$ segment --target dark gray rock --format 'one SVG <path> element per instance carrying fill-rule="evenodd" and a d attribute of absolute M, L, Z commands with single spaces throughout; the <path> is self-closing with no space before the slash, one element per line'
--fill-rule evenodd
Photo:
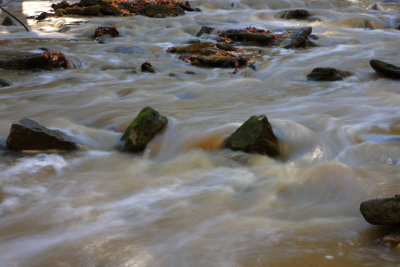
<path fill-rule="evenodd" d="M 312 32 L 312 27 L 303 27 L 301 28 L 297 28 L 284 30 L 282 34 L 279 38 L 275 40 L 274 45 L 284 48 L 288 49 L 301 47 L 306 46 L 306 42 L 308 37 Z"/>
<path fill-rule="evenodd" d="M 291 10 L 285 10 L 278 12 L 275 16 L 275 17 L 283 19 L 289 19 L 306 20 L 311 17 L 311 15 L 307 10 L 301 9 L 295 9 Z"/>
<path fill-rule="evenodd" d="M 137 116 L 131 123 L 125 131 L 121 139 L 121 151 L 136 153 L 141 152 L 145 149 L 147 145 L 158 133 L 164 129 L 168 122 L 167 117 L 160 115 L 157 111 L 150 107 L 144 107 Z"/>
<path fill-rule="evenodd" d="M 9 69 L 20 69 L 31 70 L 38 69 L 51 70 L 61 68 L 67 68 L 68 63 L 64 55 L 58 52 L 49 50 L 44 52 L 40 54 L 35 54 L 26 56 L 22 56 L 14 57 L 6 59 L 0 59 L 0 68 Z"/>
<path fill-rule="evenodd" d="M 374 59 L 373 58 L 370 62 L 371 67 L 378 73 L 386 77 L 398 79 L 400 79 L 400 67 L 378 60 Z"/>
<path fill-rule="evenodd" d="M 7 145 L 10 149 L 19 151 L 28 150 L 36 150 L 40 151 L 55 150 L 70 151 L 79 149 L 80 147 L 72 138 L 58 130 L 51 130 L 39 124 L 34 121 L 27 118 L 21 120 L 12 124 L 11 129 L 6 141 Z"/>
<path fill-rule="evenodd" d="M 275 157 L 279 156 L 280 152 L 279 147 L 279 143 L 277 138 L 274 134 L 271 126 L 266 116 L 264 115 L 257 115 L 251 117 L 242 125 L 231 135 L 226 139 L 224 143 L 224 147 L 231 149 L 235 151 L 241 151 L 249 153 L 255 153 L 267 155 L 271 157 Z"/>
<path fill-rule="evenodd" d="M 226 36 L 232 40 L 236 42 L 254 42 L 259 44 L 260 45 L 267 45 L 271 44 L 274 40 L 273 34 L 271 33 L 269 34 L 245 31 L 246 30 L 236 30 L 233 29 L 221 32 L 221 35 Z"/>
<path fill-rule="evenodd" d="M 178 7 L 172 7 L 161 5 L 148 5 L 143 8 L 143 15 L 150 17 L 159 17 L 174 16 L 183 15 L 185 12 L 182 8 Z"/>
<path fill-rule="evenodd" d="M 215 28 L 207 26 L 202 26 L 202 27 L 196 35 L 196 37 L 199 37 L 203 35 L 204 34 L 211 34 L 215 29 Z"/>
<path fill-rule="evenodd" d="M 3 79 L 0 79 L 0 87 L 3 87 L 10 86 L 10 83 L 9 83 Z"/>
<path fill-rule="evenodd" d="M 5 17 L 2 23 L 2 26 L 13 26 L 14 24 L 11 18 L 7 16 L 8 17 Z"/>
<path fill-rule="evenodd" d="M 400 196 L 394 196 L 396 197 L 380 198 L 372 199 L 362 202 L 360 206 L 360 210 L 366 221 L 371 224 L 378 225 L 400 225 Z"/>
<path fill-rule="evenodd" d="M 313 81 L 334 81 L 343 80 L 343 78 L 347 77 L 352 75 L 352 73 L 348 71 L 339 70 L 332 68 L 314 68 L 311 73 L 307 74 L 307 79 Z"/>
<path fill-rule="evenodd" d="M 155 73 L 155 70 L 150 62 L 144 62 L 141 66 L 141 72 L 144 72 Z"/>

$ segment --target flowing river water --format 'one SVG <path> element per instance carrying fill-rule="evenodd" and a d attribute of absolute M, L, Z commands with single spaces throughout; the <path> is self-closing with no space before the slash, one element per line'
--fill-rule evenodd
<path fill-rule="evenodd" d="M 42 47 L 64 52 L 76 68 L 39 72 L 0 70 L 1 78 L 11 82 L 12 86 L 0 88 L 0 138 L 5 139 L 14 120 L 28 117 L 46 126 L 64 130 L 92 148 L 88 151 L 69 153 L 15 154 L 4 152 L 0 154 L 0 266 L 399 266 L 400 250 L 381 247 L 374 241 L 386 231 L 365 222 L 359 211 L 359 203 L 367 199 L 399 193 L 400 167 L 400 85 L 398 81 L 380 77 L 369 67 L 369 60 L 374 58 L 400 65 L 399 49 L 400 31 L 395 29 L 400 13 L 400 1 L 381 3 L 379 11 L 366 8 L 374 1 L 338 0 L 195 0 L 190 3 L 203 11 L 170 18 L 124 17 L 51 18 L 42 22 L 27 20 L 32 31 L 28 33 L 20 26 L 0 27 L 0 57 L 29 52 L 40 52 Z M 166 52 L 168 47 L 185 43 L 194 37 L 202 24 L 222 28 L 312 26 L 318 47 L 300 49 L 260 48 L 257 70 L 247 69 L 232 75 L 232 69 L 211 69 L 195 67 Z M 250 116 L 257 114 L 267 114 L 284 154 L 278 159 L 218 149 L 222 141 Z M 143 154 L 137 155 L 117 152 L 114 147 L 124 129 L 142 108 L 150 105 L 168 117 L 169 123 L 165 132 L 154 139 Z M 355 75 L 338 82 L 309 82 L 305 76 L 315 67 L 332 67 L 352 71 Z M 51 1 L 3 1 L 3 6 L 27 16 L 50 10 Z M 313 22 L 275 19 L 274 14 L 285 8 L 306 8 L 322 20 Z M 100 44 L 93 40 L 94 28 L 101 26 L 117 26 L 121 36 Z M 146 60 L 152 63 L 157 73 L 141 73 L 138 66 Z M 194 75 L 185 74 L 186 70 L 195 71 Z"/>

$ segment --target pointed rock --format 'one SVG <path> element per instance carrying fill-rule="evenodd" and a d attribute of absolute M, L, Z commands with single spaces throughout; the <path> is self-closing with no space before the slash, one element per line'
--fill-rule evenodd
<path fill-rule="evenodd" d="M 251 153 L 255 153 L 267 155 L 271 157 L 275 157 L 279 156 L 280 152 L 279 147 L 279 143 L 277 138 L 274 134 L 271 126 L 266 116 L 264 115 L 257 115 L 251 117 L 232 134 L 225 140 L 224 147 L 237 151 L 241 151 Z"/>
<path fill-rule="evenodd" d="M 147 145 L 160 131 L 164 129 L 168 122 L 167 117 L 160 115 L 157 111 L 150 107 L 144 107 L 137 116 L 131 123 L 125 131 L 121 139 L 122 145 L 122 151 L 137 153 L 143 151 Z"/>
<path fill-rule="evenodd" d="M 19 151 L 28 150 L 36 150 L 40 151 L 55 150 L 70 151 L 79 149 L 80 147 L 72 138 L 58 130 L 51 130 L 39 124 L 34 121 L 27 118 L 21 120 L 12 124 L 11 129 L 6 141 L 7 145 L 10 149 Z"/>
<path fill-rule="evenodd" d="M 6 16 L 8 17 L 5 17 L 2 23 L 2 26 L 10 26 L 14 25 L 14 24 L 10 17 Z"/>

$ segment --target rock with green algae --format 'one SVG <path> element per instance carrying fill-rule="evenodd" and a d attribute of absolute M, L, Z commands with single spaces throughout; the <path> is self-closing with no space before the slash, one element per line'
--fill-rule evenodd
<path fill-rule="evenodd" d="M 348 71 L 340 70 L 332 68 L 315 68 L 307 75 L 307 79 L 313 81 L 336 81 L 343 80 L 344 78 L 352 75 L 352 73 Z"/>
<path fill-rule="evenodd" d="M 395 197 L 382 198 L 370 199 L 361 203 L 360 210 L 363 216 L 368 223 L 376 225 L 400 225 L 400 195 L 393 196 Z"/>
<path fill-rule="evenodd" d="M 125 131 L 121 139 L 121 151 L 136 153 L 141 152 L 145 149 L 147 145 L 158 133 L 164 129 L 168 122 L 167 118 L 165 116 L 161 115 L 157 111 L 150 107 L 144 107 L 137 116 L 131 123 Z"/>
<path fill-rule="evenodd" d="M 256 153 L 270 156 L 271 157 L 275 157 L 279 156 L 280 152 L 279 147 L 279 142 L 272 130 L 272 128 L 266 116 L 264 115 L 256 115 L 251 117 L 232 134 L 226 139 L 224 143 L 224 147 L 231 149 L 235 151 L 241 151 L 249 153 Z"/>
<path fill-rule="evenodd" d="M 77 150 L 82 148 L 79 144 L 74 141 L 73 138 L 67 135 L 60 131 L 56 130 L 52 130 L 47 128 L 28 118 L 25 118 L 21 120 L 13 123 L 11 127 L 9 135 L 6 141 L 7 145 L 11 150 L 22 151 L 31 150 L 38 151 L 59 150 L 66 151 L 70 151 Z"/>

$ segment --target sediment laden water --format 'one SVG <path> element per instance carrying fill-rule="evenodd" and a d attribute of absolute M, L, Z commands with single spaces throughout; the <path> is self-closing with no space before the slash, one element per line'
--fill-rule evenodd
<path fill-rule="evenodd" d="M 0 88 L 0 137 L 6 138 L 13 120 L 29 117 L 48 127 L 63 129 L 91 147 L 89 151 L 65 154 L 17 155 L 3 152 L 0 157 L 0 261 L 1 266 L 393 266 L 400 261 L 398 251 L 376 246 L 373 241 L 383 233 L 379 228 L 368 225 L 359 213 L 359 203 L 367 198 L 398 193 L 400 144 L 400 87 L 398 81 L 378 77 L 369 66 L 369 60 L 374 58 L 400 65 L 399 49 L 400 31 L 394 29 L 400 8 L 400 3 L 383 3 L 381 11 L 367 10 L 373 1 L 240 0 L 226 1 L 196 0 L 192 4 L 204 11 L 178 17 L 159 19 L 144 17 L 52 18 L 43 22 L 28 20 L 32 32 L 26 34 L 21 26 L 0 27 L 0 57 L 36 51 L 43 47 L 64 52 L 78 68 L 39 72 L 0 70 L 1 78 L 11 81 L 13 86 Z M 222 28 L 312 26 L 319 47 L 295 50 L 260 48 L 257 70 L 247 69 L 235 75 L 228 69 L 208 69 L 191 66 L 166 51 L 167 47 L 184 43 L 193 38 L 202 24 Z M 217 149 L 223 139 L 253 114 L 266 114 L 281 141 L 283 156 L 278 161 L 267 157 Z M 154 140 L 143 155 L 133 155 L 116 152 L 114 146 L 127 124 L 148 104 L 170 118 L 165 132 Z M 356 74 L 336 83 L 308 82 L 305 77 L 314 67 L 333 67 L 351 71 Z M 306 8 L 322 21 L 308 22 L 278 20 L 273 16 L 280 8 Z M 3 1 L 3 6 L 15 11 L 21 8 L 27 16 L 50 10 L 51 1 Z M 92 38 L 95 27 L 100 26 L 117 26 L 122 36 L 98 45 Z M 153 63 L 157 73 L 131 73 L 146 61 Z M 195 75 L 184 74 L 185 70 L 195 71 Z"/>

